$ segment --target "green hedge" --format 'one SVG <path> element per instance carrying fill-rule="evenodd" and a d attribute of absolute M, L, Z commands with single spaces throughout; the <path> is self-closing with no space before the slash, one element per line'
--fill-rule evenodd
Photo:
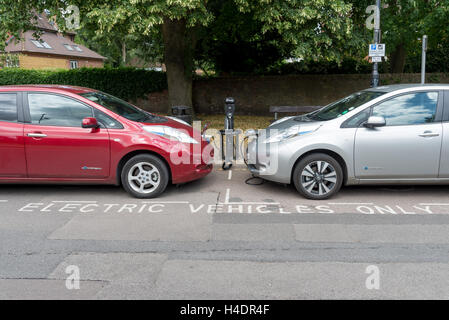
<path fill-rule="evenodd" d="M 142 97 L 147 93 L 162 91 L 167 88 L 166 73 L 155 71 L 150 71 L 142 69 L 130 68 L 84 68 L 68 70 L 28 70 L 13 68 L 0 69 L 0 85 L 37 84 L 54 84 L 73 85 L 91 88 L 103 91 L 121 98 L 125 100 L 133 100 L 137 98 Z"/>

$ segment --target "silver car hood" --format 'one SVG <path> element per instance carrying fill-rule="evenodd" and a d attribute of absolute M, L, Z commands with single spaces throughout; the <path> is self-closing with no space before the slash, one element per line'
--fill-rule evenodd
<path fill-rule="evenodd" d="M 294 116 L 289 119 L 277 124 L 271 125 L 264 130 L 259 130 L 259 137 L 263 140 L 266 138 L 270 137 L 270 135 L 276 132 L 287 129 L 294 126 L 299 126 L 301 129 L 301 131 L 314 131 L 323 125 L 323 121 L 315 121 L 310 119 L 303 116 Z"/>
<path fill-rule="evenodd" d="M 294 117 L 289 117 L 289 119 L 281 122 L 281 123 L 271 125 L 266 129 L 273 129 L 282 130 L 291 127 L 291 126 L 300 125 L 301 127 L 306 126 L 314 127 L 318 124 L 322 124 L 323 121 L 316 121 L 306 117 L 307 116 L 292 116 Z"/>

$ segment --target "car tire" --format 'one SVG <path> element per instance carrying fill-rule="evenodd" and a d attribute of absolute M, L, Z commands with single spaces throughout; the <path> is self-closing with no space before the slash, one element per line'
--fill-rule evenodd
<path fill-rule="evenodd" d="M 339 191 L 342 185 L 344 176 L 342 168 L 339 162 L 329 155 L 322 153 L 316 153 L 307 156 L 300 160 L 296 165 L 294 169 L 292 178 L 295 186 L 299 193 L 308 199 L 317 200 L 323 200 L 331 197 Z"/>
<path fill-rule="evenodd" d="M 121 175 L 121 179 L 123 187 L 128 193 L 137 198 L 149 199 L 157 197 L 165 191 L 169 181 L 169 171 L 166 164 L 161 159 L 156 156 L 148 154 L 142 154 L 133 157 L 127 161 L 122 170 Z"/>

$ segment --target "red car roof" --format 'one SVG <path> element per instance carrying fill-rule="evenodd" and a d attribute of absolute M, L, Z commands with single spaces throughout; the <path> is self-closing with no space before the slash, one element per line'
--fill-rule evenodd
<path fill-rule="evenodd" d="M 10 85 L 8 86 L 0 86 L 0 91 L 5 91 L 10 90 L 15 91 L 26 90 L 35 91 L 48 90 L 48 89 L 68 92 L 76 94 L 90 92 L 94 92 L 98 90 L 88 88 L 75 86 L 65 85 Z"/>

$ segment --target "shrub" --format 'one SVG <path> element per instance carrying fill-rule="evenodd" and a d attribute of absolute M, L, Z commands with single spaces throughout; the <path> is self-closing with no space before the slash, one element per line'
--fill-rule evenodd
<path fill-rule="evenodd" d="M 53 84 L 72 85 L 86 87 L 103 91 L 121 98 L 125 100 L 132 100 L 142 97 L 148 93 L 162 91 L 167 88 L 166 76 L 164 72 L 150 71 L 142 69 L 130 68 L 84 68 L 68 70 L 29 70 L 13 68 L 0 69 L 0 85 L 39 84 Z"/>

